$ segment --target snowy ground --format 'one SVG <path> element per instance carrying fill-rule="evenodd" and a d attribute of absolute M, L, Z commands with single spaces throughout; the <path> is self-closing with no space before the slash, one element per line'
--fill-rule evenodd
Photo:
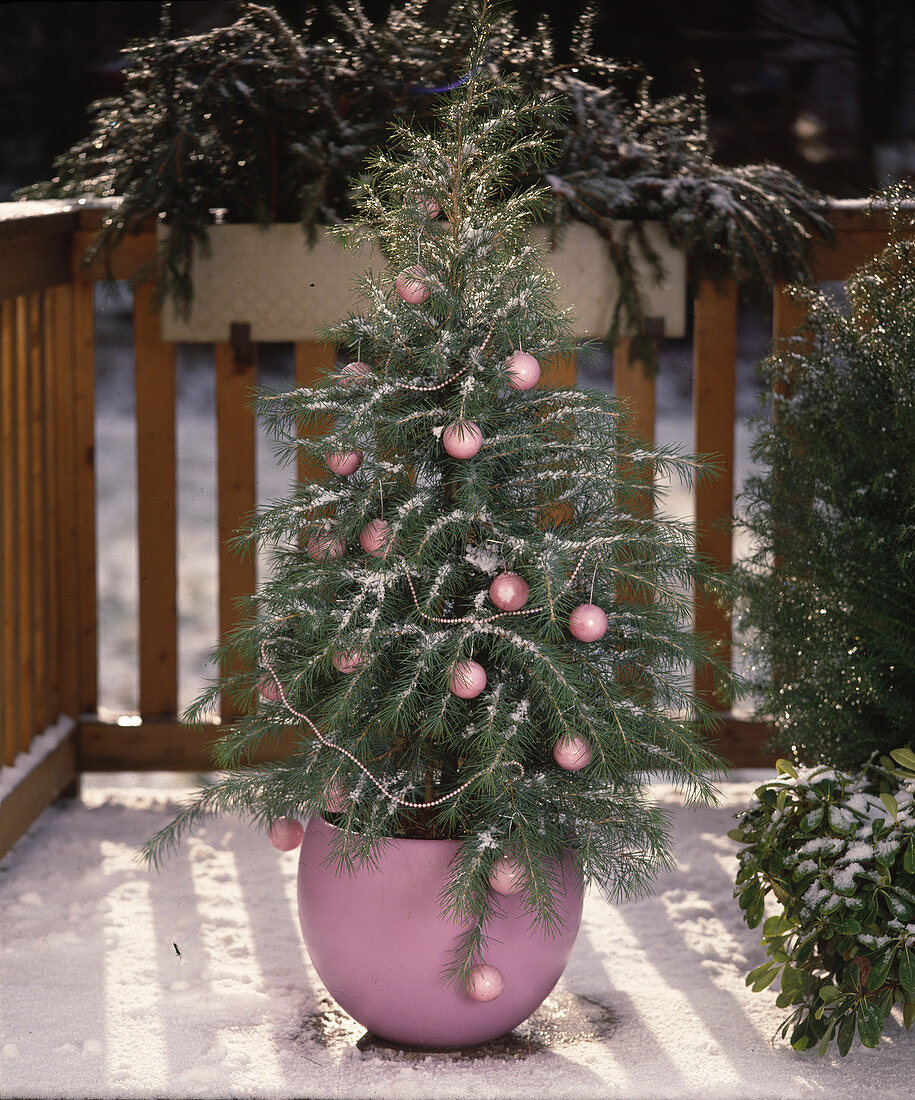
<path fill-rule="evenodd" d="M 735 846 L 725 834 L 762 772 L 735 774 L 718 808 L 686 812 L 670 787 L 656 787 L 657 798 L 674 813 L 677 869 L 661 878 L 651 899 L 616 907 L 591 894 L 570 966 L 543 1010 L 507 1038 L 469 1052 L 420 1054 L 394 1050 L 373 1041 L 329 1000 L 303 949 L 295 915 L 295 853 L 280 854 L 240 820 L 225 818 L 198 832 L 158 874 L 137 865 L 136 846 L 164 822 L 181 795 L 167 775 L 133 776 L 119 788 L 104 776 L 86 784 L 81 801 L 53 806 L 0 864 L 0 985 L 3 991 L 0 1073 L 3 1097 L 144 1098 L 442 1098 L 681 1098 L 911 1097 L 914 1049 L 898 1018 L 891 1019 L 877 1051 L 855 1046 L 846 1059 L 798 1052 L 770 1041 L 783 1015 L 771 989 L 755 995 L 743 984 L 746 971 L 764 960 L 757 932 L 746 929 L 732 895 Z"/>

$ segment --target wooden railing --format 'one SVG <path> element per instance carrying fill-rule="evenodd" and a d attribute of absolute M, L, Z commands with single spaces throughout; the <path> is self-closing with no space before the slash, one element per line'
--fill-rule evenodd
<path fill-rule="evenodd" d="M 2 597 L 0 717 L 4 765 L 18 765 L 0 788 L 0 854 L 7 849 L 49 802 L 75 783 L 83 770 L 206 769 L 216 726 L 192 730 L 178 724 L 178 665 L 176 467 L 176 365 L 174 345 L 164 343 L 145 288 L 134 299 L 139 579 L 139 715 L 105 722 L 98 715 L 98 624 L 96 583 L 94 429 L 95 362 L 93 284 L 102 278 L 128 279 L 155 254 L 153 231 L 128 237 L 107 266 L 86 267 L 81 260 L 105 212 L 77 205 L 25 203 L 0 206 L 0 581 Z M 694 296 L 694 448 L 723 456 L 724 476 L 697 488 L 695 505 L 699 551 L 723 567 L 730 565 L 733 494 L 737 286 L 699 281 Z M 255 589 L 255 564 L 226 550 L 226 539 L 255 508 L 255 425 L 246 403 L 257 376 L 256 348 L 215 344 L 219 553 L 219 630 L 224 633 L 236 623 L 235 599 Z M 816 245 L 814 270 L 818 279 L 841 279 L 886 242 L 886 215 L 866 212 L 863 204 L 836 203 L 831 212 L 838 246 Z M 649 440 L 654 438 L 655 384 L 624 341 L 614 349 L 614 385 L 635 410 L 636 428 Z M 721 751 L 734 765 L 763 764 L 764 725 L 726 713 L 719 731 Z M 726 615 L 698 594 L 694 627 L 717 640 L 722 656 L 730 656 L 730 625 Z M 302 342 L 295 346 L 295 380 L 306 385 L 334 358 L 334 348 Z M 792 332 L 800 315 L 779 286 L 774 291 L 774 335 Z M 555 382 L 574 379 L 574 364 L 554 364 Z"/>

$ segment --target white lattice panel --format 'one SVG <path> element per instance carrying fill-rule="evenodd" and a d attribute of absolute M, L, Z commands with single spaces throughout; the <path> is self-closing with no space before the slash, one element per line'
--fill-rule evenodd
<path fill-rule="evenodd" d="M 262 229 L 254 225 L 228 224 L 210 227 L 210 253 L 196 256 L 193 273 L 195 296 L 190 319 L 182 320 L 169 302 L 162 311 L 163 339 L 184 342 L 227 341 L 232 322 L 249 323 L 253 342 L 307 341 L 316 339 L 316 329 L 357 307 L 355 281 L 373 262 L 379 269 L 385 261 L 365 245 L 359 253 L 346 252 L 324 230 L 313 248 L 298 225 L 275 225 Z M 609 328 L 618 286 L 605 243 L 594 230 L 578 222 L 569 226 L 557 251 L 546 255 L 561 285 L 560 307 L 570 309 L 577 335 L 601 338 Z M 685 257 L 671 248 L 659 227 L 648 225 L 650 240 L 661 256 L 667 279 L 658 287 L 647 276 L 642 279 L 649 315 L 662 318 L 666 336 L 684 336 L 686 315 Z M 544 244 L 549 234 L 545 226 L 532 231 Z"/>

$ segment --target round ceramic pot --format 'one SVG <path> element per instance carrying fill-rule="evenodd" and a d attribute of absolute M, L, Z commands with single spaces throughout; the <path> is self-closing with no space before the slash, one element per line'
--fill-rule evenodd
<path fill-rule="evenodd" d="M 500 970 L 505 988 L 495 1000 L 480 1003 L 442 977 L 463 926 L 442 915 L 440 897 L 459 846 L 456 841 L 396 840 L 384 846 L 375 865 L 361 867 L 354 873 L 336 872 L 328 859 L 334 828 L 316 816 L 310 820 L 301 846 L 298 876 L 298 909 L 304 940 L 318 975 L 340 1006 L 375 1036 L 404 1046 L 432 1048 L 460 1047 L 481 1043 L 506 1033 L 535 1011 L 557 982 L 569 958 L 581 920 L 583 893 L 581 878 L 572 858 L 566 856 L 561 865 L 562 890 L 556 900 L 563 927 L 554 937 L 533 929 L 519 896 L 498 897 L 499 913 L 490 925 L 484 963 Z"/>

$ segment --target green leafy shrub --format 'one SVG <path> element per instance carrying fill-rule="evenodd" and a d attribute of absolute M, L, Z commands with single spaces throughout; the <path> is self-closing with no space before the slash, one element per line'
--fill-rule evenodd
<path fill-rule="evenodd" d="M 822 1056 L 834 1039 L 842 1056 L 849 1052 L 855 1033 L 868 1048 L 878 1046 L 885 1021 L 895 1005 L 901 1005 L 906 1029 L 915 1017 L 915 753 L 902 748 L 851 775 L 826 766 L 799 771 L 786 761 L 778 761 L 778 777 L 761 785 L 730 836 L 742 844 L 735 893 L 750 928 L 763 924 L 763 939 L 770 960 L 751 970 L 746 979 L 754 991 L 761 991 L 780 979 L 779 1007 L 795 1006 L 778 1031 L 798 1051 L 817 1045 Z M 767 896 L 778 903 L 780 911 L 764 920 Z"/>
<path fill-rule="evenodd" d="M 888 248 L 848 279 L 848 310 L 817 291 L 796 291 L 809 313 L 806 324 L 762 365 L 770 387 L 753 452 L 765 471 L 747 482 L 742 503 L 742 521 L 752 538 L 753 554 L 737 571 L 745 601 L 741 624 L 754 651 L 751 674 L 760 716 L 773 722 L 780 750 L 798 762 L 858 769 L 873 755 L 904 745 L 914 749 L 912 716 L 915 705 L 915 459 L 915 245 L 910 204 L 892 193 L 889 198 L 892 238 Z"/>

